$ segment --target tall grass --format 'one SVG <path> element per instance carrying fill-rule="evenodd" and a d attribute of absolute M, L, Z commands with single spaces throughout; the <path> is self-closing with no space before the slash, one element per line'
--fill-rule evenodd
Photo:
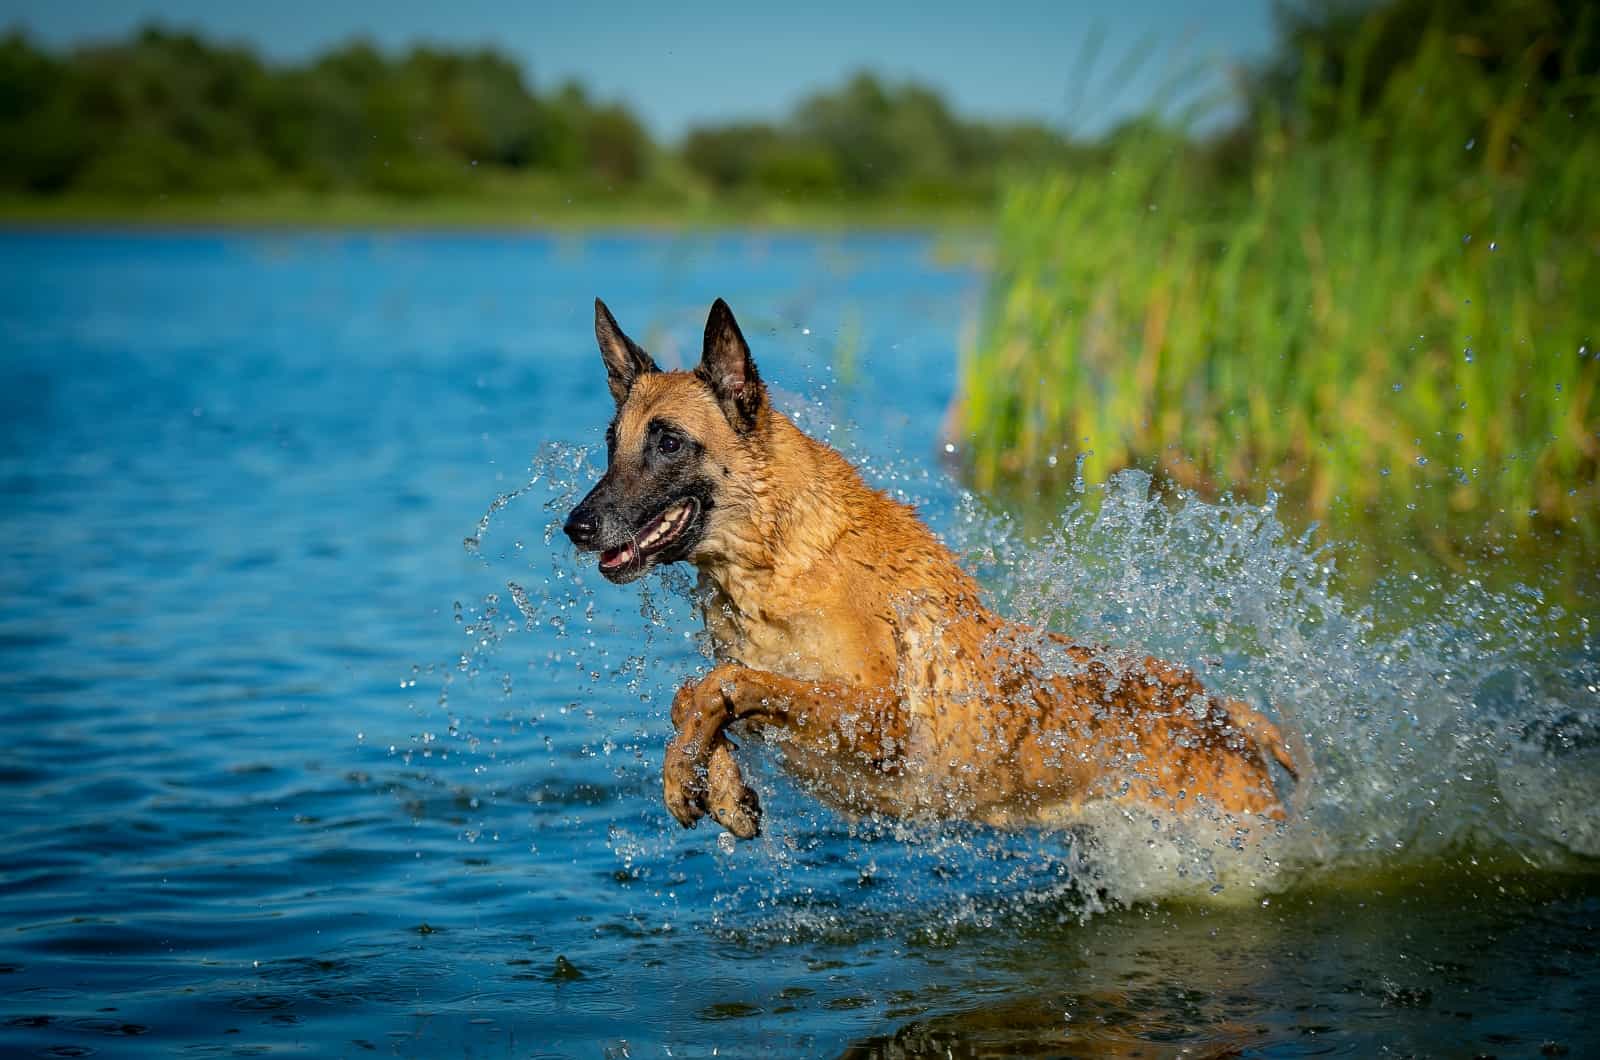
<path fill-rule="evenodd" d="M 1265 482 L 1279 483 L 1319 518 L 1413 507 L 1421 520 L 1467 510 L 1513 526 L 1536 520 L 1596 522 L 1600 421 L 1600 85 L 1570 67 L 1551 85 L 1548 49 L 1529 49 L 1512 64 L 1493 69 L 1446 26 L 1433 26 L 1384 81 L 1378 99 L 1363 98 L 1360 47 L 1335 76 L 1315 48 L 1303 55 L 1297 97 L 1257 105 L 1232 155 L 1149 122 L 1111 141 L 1102 167 L 1017 178 L 1003 191 L 990 299 L 975 347 L 965 361 L 959 413 L 979 485 L 1037 484 L 1071 470 L 1073 453 L 1091 451 L 1090 476 L 1133 463 L 1156 464 L 1185 485 L 1260 493 Z"/>

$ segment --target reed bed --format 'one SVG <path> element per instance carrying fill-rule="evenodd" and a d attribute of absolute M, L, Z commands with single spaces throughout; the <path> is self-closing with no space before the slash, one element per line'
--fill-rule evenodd
<path fill-rule="evenodd" d="M 990 298 L 963 373 L 958 419 L 978 486 L 1036 488 L 1071 475 L 1079 453 L 1091 479 L 1127 465 L 1155 466 L 1187 486 L 1257 495 L 1278 487 L 1318 519 L 1389 518 L 1401 507 L 1423 523 L 1465 513 L 1504 525 L 1595 523 L 1600 437 L 1600 91 L 1569 56 L 1552 82 L 1548 46 L 1493 69 L 1445 26 L 1424 32 L 1412 57 L 1389 72 L 1376 99 L 1364 94 L 1360 47 L 1335 75 L 1314 48 L 1306 52 L 1292 99 L 1254 103 L 1245 129 L 1205 144 L 1152 120 L 1109 140 L 1101 164 L 1017 177 L 1003 189 Z"/>

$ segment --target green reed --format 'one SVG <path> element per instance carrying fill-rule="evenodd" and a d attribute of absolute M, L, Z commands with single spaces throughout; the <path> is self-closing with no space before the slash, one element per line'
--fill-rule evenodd
<path fill-rule="evenodd" d="M 1284 489 L 1318 518 L 1388 513 L 1396 500 L 1426 520 L 1461 512 L 1512 528 L 1534 522 L 1595 524 L 1600 442 L 1600 99 L 1596 79 L 1569 72 L 1551 84 L 1545 51 L 1491 72 L 1445 29 L 1430 29 L 1373 98 L 1361 99 L 1358 61 L 1333 78 L 1314 51 L 1305 54 L 1297 99 L 1254 106 L 1241 149 L 1197 143 L 1151 122 L 1111 139 L 1101 166 L 1016 177 L 1002 193 L 991 294 L 977 340 L 965 359 L 959 415 L 978 485 L 1037 487 L 1072 471 L 1074 453 L 1088 452 L 1091 478 L 1129 464 L 1155 465 L 1185 485 L 1260 494 L 1268 483 Z"/>

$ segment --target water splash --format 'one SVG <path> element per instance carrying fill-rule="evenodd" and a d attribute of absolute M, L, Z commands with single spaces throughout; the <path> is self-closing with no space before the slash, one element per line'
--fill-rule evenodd
<path fill-rule="evenodd" d="M 1264 505 L 1209 503 L 1185 492 L 1157 493 L 1145 472 L 1127 471 L 1072 501 L 1053 530 L 1027 548 L 1001 551 L 980 544 L 985 560 L 1002 568 L 995 584 L 1013 615 L 1087 640 L 1137 646 L 1194 665 L 1217 690 L 1277 713 L 1310 767 L 1294 801 L 1295 816 L 1283 854 L 1296 876 L 1352 867 L 1378 868 L 1457 855 L 1553 867 L 1600 854 L 1600 829 L 1574 810 L 1595 792 L 1600 743 L 1591 739 L 1600 716 L 1596 646 L 1586 618 L 1570 618 L 1530 587 L 1495 594 L 1476 579 L 1431 583 L 1412 573 L 1379 586 L 1372 603 L 1353 605 L 1338 590 L 1338 550 L 1284 530 L 1271 499 Z M 985 536 L 987 523 L 969 514 L 957 534 L 968 541 Z"/>

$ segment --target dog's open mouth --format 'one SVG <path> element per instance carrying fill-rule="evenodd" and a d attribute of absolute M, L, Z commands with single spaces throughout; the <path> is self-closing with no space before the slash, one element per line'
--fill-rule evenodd
<path fill-rule="evenodd" d="M 605 550 L 600 554 L 599 567 L 604 574 L 620 574 L 637 568 L 642 570 L 645 561 L 666 549 L 677 540 L 694 521 L 700 505 L 694 498 L 685 498 L 675 502 L 654 518 L 628 542 L 620 546 Z"/>

